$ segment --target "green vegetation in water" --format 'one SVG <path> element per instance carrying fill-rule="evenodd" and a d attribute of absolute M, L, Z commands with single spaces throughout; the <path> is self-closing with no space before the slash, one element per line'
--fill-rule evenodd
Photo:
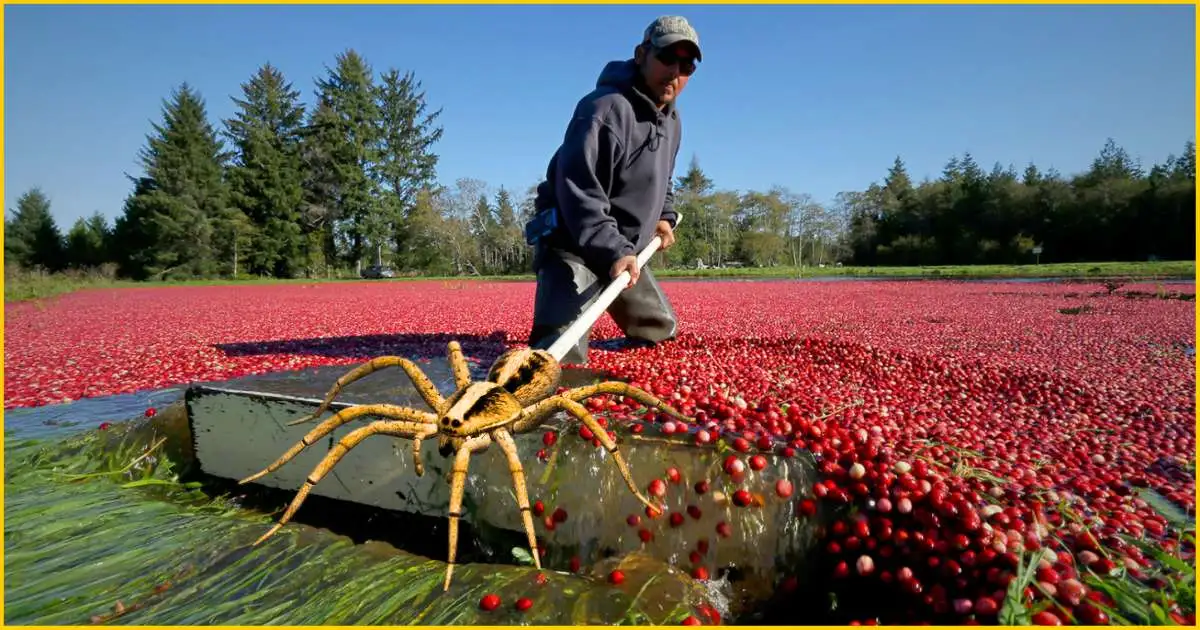
<path fill-rule="evenodd" d="M 208 496 L 194 483 L 181 483 L 177 468 L 187 466 L 163 417 L 171 414 L 165 410 L 153 419 L 121 423 L 59 441 L 6 440 L 5 571 L 5 622 L 9 624 L 234 624 L 238 625 L 401 624 L 676 624 L 693 611 L 686 596 L 669 601 L 639 595 L 642 585 L 679 578 L 663 565 L 647 567 L 641 578 L 616 587 L 589 577 L 546 571 L 547 583 L 538 585 L 533 566 L 460 564 L 449 592 L 442 592 L 445 564 L 377 543 L 355 544 L 347 537 L 306 526 L 290 526 L 258 547 L 251 546 L 274 518 L 239 507 L 237 498 Z M 479 601 L 487 593 L 497 593 L 503 604 L 492 612 L 480 610 Z M 513 605 L 522 596 L 534 601 L 529 611 L 518 612 Z"/>

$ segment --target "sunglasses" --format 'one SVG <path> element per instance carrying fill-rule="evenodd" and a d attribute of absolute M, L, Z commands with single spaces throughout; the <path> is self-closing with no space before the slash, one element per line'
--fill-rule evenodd
<path fill-rule="evenodd" d="M 669 66 L 679 63 L 680 73 L 686 76 L 692 75 L 696 69 L 696 64 L 695 57 L 682 48 L 667 48 L 658 50 L 655 54 L 656 59 L 663 64 Z"/>

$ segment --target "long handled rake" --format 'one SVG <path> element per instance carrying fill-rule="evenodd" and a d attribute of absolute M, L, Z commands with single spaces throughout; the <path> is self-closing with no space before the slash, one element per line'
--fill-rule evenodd
<path fill-rule="evenodd" d="M 559 362 L 566 354 L 584 335 L 607 309 L 621 292 L 626 288 L 631 276 L 628 271 L 624 271 L 612 281 L 547 350 Z M 646 245 L 636 257 L 639 272 L 658 249 L 662 238 L 656 235 Z M 676 229 L 684 216 L 679 212 L 676 222 Z"/>

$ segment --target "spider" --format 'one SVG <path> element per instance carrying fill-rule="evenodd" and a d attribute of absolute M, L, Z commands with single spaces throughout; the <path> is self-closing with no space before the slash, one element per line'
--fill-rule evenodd
<path fill-rule="evenodd" d="M 416 475 L 425 474 L 420 452 L 422 441 L 437 436 L 441 456 L 454 456 L 449 507 L 449 548 L 444 590 L 448 592 L 455 564 L 458 530 L 469 458 L 495 442 L 507 458 L 535 566 L 542 569 L 524 475 L 513 434 L 531 430 L 554 411 L 565 411 L 581 420 L 608 451 L 630 491 L 648 507 L 663 513 L 666 507 L 652 504 L 639 490 L 615 442 L 579 401 L 600 394 L 623 395 L 687 422 L 693 421 L 646 391 L 615 380 L 571 389 L 554 396 L 562 374 L 559 362 L 545 350 L 519 347 L 506 351 L 494 361 L 484 381 L 472 381 L 459 342 L 450 341 L 447 348 L 457 390 L 445 399 L 416 364 L 400 356 L 379 356 L 345 374 L 333 385 L 316 411 L 288 424 L 295 425 L 315 419 L 327 410 L 337 394 L 349 384 L 382 368 L 401 367 L 434 413 L 391 404 L 363 404 L 343 409 L 314 428 L 270 466 L 238 483 L 247 484 L 278 469 L 309 446 L 351 420 L 364 416 L 378 416 L 387 419 L 374 421 L 345 435 L 312 471 L 277 524 L 255 542 L 255 546 L 273 535 L 290 520 L 315 485 L 335 466 L 346 453 L 368 437 L 379 434 L 410 439 Z"/>

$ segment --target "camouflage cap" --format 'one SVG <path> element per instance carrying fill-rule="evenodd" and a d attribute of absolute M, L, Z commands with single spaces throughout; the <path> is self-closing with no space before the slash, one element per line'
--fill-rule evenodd
<path fill-rule="evenodd" d="M 682 41 L 691 42 L 696 48 L 697 60 L 701 60 L 699 37 L 696 31 L 683 16 L 663 16 L 658 18 L 647 27 L 644 33 L 643 42 L 647 42 L 656 48 L 663 48 Z"/>

